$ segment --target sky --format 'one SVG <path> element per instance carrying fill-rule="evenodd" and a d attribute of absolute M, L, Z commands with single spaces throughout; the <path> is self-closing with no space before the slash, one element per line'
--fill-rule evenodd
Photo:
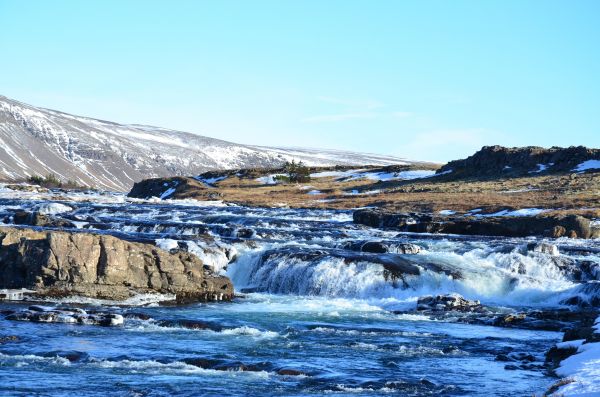
<path fill-rule="evenodd" d="M 341 149 L 394 155 L 416 160 L 446 161 L 467 156 L 484 145 L 600 146 L 600 0 L 404 1 L 309 0 L 111 1 L 0 0 L 0 94 L 29 104 L 117 122 L 156 125 L 247 144 Z"/>

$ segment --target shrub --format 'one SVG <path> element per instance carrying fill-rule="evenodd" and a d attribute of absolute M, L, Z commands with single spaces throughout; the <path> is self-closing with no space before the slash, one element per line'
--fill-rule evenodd
<path fill-rule="evenodd" d="M 36 175 L 29 177 L 27 181 L 30 183 L 42 186 L 48 188 L 59 188 L 76 189 L 80 189 L 84 187 L 75 181 L 69 180 L 64 184 L 56 175 L 51 173 L 44 177 Z"/>
<path fill-rule="evenodd" d="M 290 182 L 297 183 L 304 183 L 310 181 L 310 172 L 308 168 L 302 161 L 296 163 L 294 159 L 290 162 L 285 162 L 284 169 L 288 176 Z"/>

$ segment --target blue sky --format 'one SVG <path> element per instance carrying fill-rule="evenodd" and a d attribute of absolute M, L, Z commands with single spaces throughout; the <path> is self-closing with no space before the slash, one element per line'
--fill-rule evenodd
<path fill-rule="evenodd" d="M 600 146 L 600 1 L 299 1 L 42 1 L 0 0 L 0 94 L 31 104 L 119 122 L 158 125 L 243 143 L 267 145 L 322 147 L 392 154 L 414 159 L 443 161 L 466 156 L 483 145 Z"/>

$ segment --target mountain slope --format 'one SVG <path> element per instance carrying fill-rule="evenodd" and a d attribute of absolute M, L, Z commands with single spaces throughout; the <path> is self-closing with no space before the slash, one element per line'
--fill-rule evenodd
<path fill-rule="evenodd" d="M 274 167 L 292 159 L 301 160 L 310 165 L 366 165 L 408 164 L 404 160 L 394 157 L 330 150 L 279 148 L 272 148 L 238 144 L 194 134 L 156 127 L 135 124 L 127 125 L 72 115 L 57 111 L 32 106 L 0 96 L 0 180 L 18 180 L 34 175 L 44 175 L 53 173 L 63 180 L 71 179 L 81 184 L 105 189 L 125 191 L 130 189 L 134 182 L 151 177 L 198 174 L 209 170 L 257 167 Z"/>

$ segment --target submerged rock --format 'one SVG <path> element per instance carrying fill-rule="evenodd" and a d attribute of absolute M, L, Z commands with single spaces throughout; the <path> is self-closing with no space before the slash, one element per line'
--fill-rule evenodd
<path fill-rule="evenodd" d="M 139 293 L 162 293 L 175 294 L 180 301 L 211 301 L 228 300 L 233 297 L 233 285 L 227 277 L 215 275 L 212 271 L 205 269 L 201 260 L 194 255 L 184 252 L 170 253 L 149 244 L 126 241 L 109 235 L 56 231 L 39 232 L 30 229 L 0 228 L 0 288 L 33 288 L 38 294 L 53 297 L 76 295 L 105 299 L 122 300 Z"/>

